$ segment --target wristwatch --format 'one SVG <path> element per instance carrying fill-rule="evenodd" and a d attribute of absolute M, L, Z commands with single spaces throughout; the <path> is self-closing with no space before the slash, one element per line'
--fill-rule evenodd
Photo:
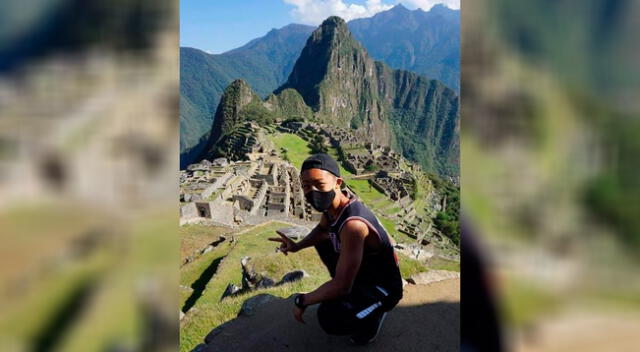
<path fill-rule="evenodd" d="M 303 304 L 304 296 L 304 294 L 299 294 L 295 297 L 294 302 L 294 303 L 298 308 L 302 309 L 305 309 L 307 306 Z"/>

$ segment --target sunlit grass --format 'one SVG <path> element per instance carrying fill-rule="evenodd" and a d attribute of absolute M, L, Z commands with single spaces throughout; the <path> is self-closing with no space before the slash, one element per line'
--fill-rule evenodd
<path fill-rule="evenodd" d="M 189 351 L 199 344 L 210 331 L 221 324 L 236 317 L 244 300 L 259 293 L 268 293 L 281 297 L 287 297 L 294 293 L 312 290 L 330 278 L 314 249 L 307 249 L 297 253 L 285 256 L 281 253 L 275 253 L 277 243 L 269 241 L 266 238 L 277 236 L 274 230 L 291 225 L 284 223 L 274 222 L 259 226 L 243 234 L 236 236 L 236 243 L 221 263 L 202 295 L 181 323 L 181 351 Z M 311 276 L 304 278 L 298 282 L 264 290 L 258 290 L 233 298 L 219 299 L 229 283 L 241 286 L 242 270 L 240 261 L 243 256 L 251 257 L 250 265 L 254 265 L 256 272 L 261 273 L 277 281 L 287 272 L 298 269 L 304 270 Z M 198 270 L 194 270 L 190 275 L 193 279 Z M 208 264 L 209 260 L 203 260 L 204 266 Z M 188 297 L 191 293 L 185 293 L 182 297 Z"/>

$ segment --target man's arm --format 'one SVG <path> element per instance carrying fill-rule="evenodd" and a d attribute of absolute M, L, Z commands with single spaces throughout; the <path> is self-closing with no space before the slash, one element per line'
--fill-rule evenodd
<path fill-rule="evenodd" d="M 329 225 L 325 215 L 323 214 L 320 221 L 316 227 L 304 238 L 298 242 L 294 244 L 294 248 L 293 252 L 296 252 L 302 249 L 313 246 L 328 238 L 329 230 Z"/>
<path fill-rule="evenodd" d="M 363 253 L 365 239 L 369 232 L 367 225 L 360 221 L 350 221 L 345 224 L 340 234 L 341 242 L 341 252 L 337 263 L 336 276 L 331 280 L 325 283 L 312 292 L 305 294 L 303 304 L 308 305 L 319 303 L 323 301 L 343 296 L 350 293 L 353 283 L 361 264 Z"/>

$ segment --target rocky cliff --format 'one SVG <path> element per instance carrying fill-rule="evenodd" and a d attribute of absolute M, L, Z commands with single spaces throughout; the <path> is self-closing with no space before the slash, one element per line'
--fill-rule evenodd
<path fill-rule="evenodd" d="M 343 19 L 334 16 L 327 19 L 309 38 L 286 83 L 263 102 L 242 80 L 235 81 L 226 89 L 218 108 L 205 155 L 210 155 L 221 137 L 232 132 L 239 122 L 247 120 L 263 123 L 278 117 L 285 118 L 300 117 L 351 129 L 358 138 L 377 144 L 391 146 L 408 158 L 419 162 L 427 170 L 446 175 L 456 175 L 458 171 L 458 149 L 459 102 L 456 92 L 439 82 L 407 71 L 395 70 L 370 58 L 364 48 L 353 37 Z"/>

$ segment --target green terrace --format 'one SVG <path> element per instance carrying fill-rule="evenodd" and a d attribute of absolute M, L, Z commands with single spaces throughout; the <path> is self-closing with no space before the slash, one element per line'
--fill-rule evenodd
<path fill-rule="evenodd" d="M 369 180 L 361 178 L 346 169 L 339 163 L 341 173 L 347 185 L 359 196 L 362 201 L 374 211 L 387 231 L 399 242 L 412 242 L 416 240 L 396 230 L 397 215 L 401 210 L 400 206 L 370 184 Z M 303 162 L 312 153 L 307 141 L 298 135 L 289 133 L 276 133 L 268 135 L 271 140 L 279 151 L 285 155 L 281 155 L 299 169 Z M 417 196 L 414 204 L 419 217 L 428 218 L 425 209 L 427 206 L 426 201 L 426 197 L 432 186 L 428 178 L 424 175 L 416 175 L 418 182 L 418 187 Z M 338 151 L 332 147 L 328 147 L 328 153 L 339 161 Z"/>

